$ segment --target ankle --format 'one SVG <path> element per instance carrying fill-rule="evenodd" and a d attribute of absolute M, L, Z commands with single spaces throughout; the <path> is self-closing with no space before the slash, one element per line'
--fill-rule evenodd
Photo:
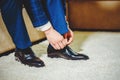
<path fill-rule="evenodd" d="M 24 49 L 16 48 L 15 52 L 16 51 L 17 52 L 18 51 L 22 52 L 26 54 L 28 54 L 32 53 L 33 55 L 33 52 L 31 48 L 29 47 Z"/>

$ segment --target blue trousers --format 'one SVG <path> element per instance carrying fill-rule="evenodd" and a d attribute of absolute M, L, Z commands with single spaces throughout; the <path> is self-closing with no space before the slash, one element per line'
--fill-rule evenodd
<path fill-rule="evenodd" d="M 18 0 L 3 0 L 0 5 L 1 13 L 2 13 L 2 17 L 9 33 L 11 36 L 15 45 L 16 45 L 16 48 L 24 49 L 32 45 L 31 44 L 31 43 L 27 32 L 25 24 L 23 20 L 22 13 L 22 3 Z"/>

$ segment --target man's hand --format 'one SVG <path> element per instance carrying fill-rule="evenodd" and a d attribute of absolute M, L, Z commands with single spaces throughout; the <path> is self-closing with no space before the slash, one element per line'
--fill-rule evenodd
<path fill-rule="evenodd" d="M 69 29 L 69 31 L 63 35 L 66 40 L 67 38 L 67 45 L 69 45 L 73 40 L 73 33 L 71 29 Z"/>
<path fill-rule="evenodd" d="M 45 31 L 44 32 L 47 38 L 47 39 L 49 42 L 54 48 L 54 49 L 59 50 L 64 48 L 67 44 L 67 39 L 64 39 L 64 37 L 56 31 L 51 27 L 51 28 Z"/>

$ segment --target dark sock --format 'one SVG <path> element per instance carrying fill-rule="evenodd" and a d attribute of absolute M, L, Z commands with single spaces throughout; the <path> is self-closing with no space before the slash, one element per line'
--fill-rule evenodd
<path fill-rule="evenodd" d="M 24 54 L 28 54 L 32 53 L 33 55 L 33 52 L 31 48 L 29 47 L 24 49 L 16 48 L 16 51 L 20 51 L 26 53 Z"/>

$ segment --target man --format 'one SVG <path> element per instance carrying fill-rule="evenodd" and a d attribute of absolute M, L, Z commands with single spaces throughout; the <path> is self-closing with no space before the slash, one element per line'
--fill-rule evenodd
<path fill-rule="evenodd" d="M 72 42 L 73 38 L 73 32 L 68 28 L 65 17 L 65 0 L 23 0 L 24 5 L 31 19 L 34 26 L 38 29 L 40 29 L 40 30 L 45 32 L 48 42 L 49 40 L 50 45 L 49 45 L 47 50 L 48 56 L 48 57 L 55 58 L 62 58 L 70 60 L 87 60 L 89 57 L 85 55 L 81 54 L 79 54 L 73 51 L 68 45 Z"/>
<path fill-rule="evenodd" d="M 52 0 L 49 0 L 45 3 L 46 5 L 45 9 L 44 9 L 41 1 L 39 0 L 24 0 L 25 2 L 23 3 L 26 3 L 25 6 L 35 27 L 39 27 L 40 29 L 41 30 L 45 32 L 47 38 L 51 45 L 49 45 L 47 50 L 48 52 L 48 57 L 53 57 L 51 58 L 58 57 L 73 60 L 84 60 L 88 59 L 88 56 L 80 54 L 76 54 L 67 46 L 72 40 L 72 31 L 67 28 L 67 25 L 65 21 L 64 14 L 63 16 L 64 11 L 62 7 L 63 7 L 63 5 L 57 6 L 52 4 L 52 6 L 51 8 L 48 8 Z M 45 66 L 44 62 L 34 55 L 34 52 L 30 49 L 31 44 L 27 31 L 25 27 L 25 26 L 22 15 L 22 2 L 18 0 L 4 0 L 1 5 L 1 10 L 3 19 L 12 38 L 14 43 L 15 43 L 16 47 L 15 56 L 17 60 L 18 60 L 22 63 L 30 66 L 39 67 Z M 53 9 L 53 7 L 57 7 L 60 8 L 61 11 L 59 12 L 63 11 L 61 17 L 62 17 L 59 21 L 58 17 L 51 18 L 53 17 L 52 13 L 54 12 L 50 12 L 51 10 L 49 9 Z M 57 16 L 61 15 L 57 13 L 55 13 L 54 14 Z M 63 24 L 59 27 L 58 29 L 58 24 Z M 59 1 L 58 4 L 60 3 L 61 5 L 61 2 L 58 0 Z M 56 37 L 53 36 L 57 36 L 57 40 Z M 54 1 L 53 3 L 55 3 L 55 0 Z M 52 26 L 53 24 L 53 28 Z M 46 15 L 47 14 L 49 15 Z"/>

